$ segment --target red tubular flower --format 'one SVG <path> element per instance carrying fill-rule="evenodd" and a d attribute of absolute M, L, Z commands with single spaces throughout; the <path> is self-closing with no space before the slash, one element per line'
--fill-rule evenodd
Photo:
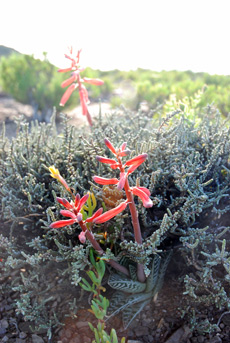
<path fill-rule="evenodd" d="M 100 85 L 104 84 L 104 81 L 103 81 L 99 79 L 93 79 L 85 77 L 83 79 L 84 82 L 94 85 Z"/>
<path fill-rule="evenodd" d="M 60 214 L 66 217 L 69 217 L 73 219 L 76 219 L 76 215 L 72 212 L 68 210 L 62 210 L 61 209 Z"/>
<path fill-rule="evenodd" d="M 54 222 L 52 224 L 51 223 L 49 227 L 52 228 L 58 228 L 65 227 L 65 226 L 74 224 L 77 221 L 74 219 L 70 219 L 68 220 L 62 220 Z"/>
<path fill-rule="evenodd" d="M 88 199 L 89 198 L 89 194 L 84 195 L 81 199 L 80 198 L 79 204 L 76 210 L 79 212 L 80 212 L 82 208 Z"/>
<path fill-rule="evenodd" d="M 66 199 L 62 198 L 57 198 L 57 201 L 65 207 L 68 209 L 66 210 L 62 210 L 61 209 L 60 214 L 67 217 L 68 217 L 72 218 L 68 220 L 62 220 L 55 222 L 50 225 L 50 228 L 59 228 L 76 223 L 78 223 L 82 221 L 82 215 L 80 212 L 82 208 L 87 200 L 89 196 L 89 194 L 84 195 L 81 199 L 79 194 L 77 194 L 75 198 L 75 202 L 74 204 L 70 204 Z"/>
<path fill-rule="evenodd" d="M 81 89 L 83 93 L 83 95 L 85 99 L 86 104 L 89 104 L 90 102 L 88 96 L 88 92 L 85 86 L 83 85 L 81 85 Z"/>
<path fill-rule="evenodd" d="M 138 196 L 142 200 L 143 204 L 144 207 L 149 208 L 153 206 L 153 202 L 152 201 L 146 193 L 146 188 L 144 192 L 143 190 L 143 187 L 132 187 L 131 190 L 133 194 Z"/>
<path fill-rule="evenodd" d="M 100 224 L 105 222 L 111 219 L 116 216 L 116 215 L 120 213 L 126 208 L 127 204 L 126 200 L 125 202 L 120 203 L 118 206 L 102 214 L 93 220 L 94 223 L 96 224 Z"/>
<path fill-rule="evenodd" d="M 95 181 L 96 183 L 104 185 L 117 184 L 119 183 L 119 180 L 117 178 L 113 178 L 109 179 L 96 176 L 93 176 L 94 183 Z"/>
<path fill-rule="evenodd" d="M 145 187 L 138 187 L 138 189 L 139 189 L 146 193 L 147 196 L 150 196 L 151 194 L 149 190 Z"/>
<path fill-rule="evenodd" d="M 65 198 L 61 198 L 57 197 L 56 199 L 58 203 L 59 203 L 69 210 L 73 209 L 73 205 L 68 202 Z"/>
<path fill-rule="evenodd" d="M 118 153 L 119 157 L 121 157 L 129 155 L 131 151 L 128 149 L 126 150 L 124 150 Z"/>
<path fill-rule="evenodd" d="M 111 149 L 112 153 L 116 155 L 117 151 L 116 153 L 116 150 L 112 144 L 109 140 L 105 138 L 104 141 L 104 142 L 109 149 L 110 151 Z"/>
<path fill-rule="evenodd" d="M 120 190 L 122 190 L 124 186 L 126 180 L 127 174 L 128 173 L 122 172 L 120 174 L 120 180 L 118 184 L 117 183 L 117 188 Z"/>
<path fill-rule="evenodd" d="M 72 47 L 70 48 L 69 49 L 69 54 L 65 54 L 65 57 L 71 61 L 71 66 L 70 68 L 60 69 L 57 71 L 61 72 L 74 71 L 71 77 L 64 81 L 60 86 L 65 87 L 69 86 L 69 87 L 62 97 L 60 104 L 60 106 L 64 106 L 67 101 L 75 88 L 79 87 L 79 93 L 80 101 L 82 109 L 82 114 L 86 116 L 86 120 L 87 119 L 90 126 L 92 126 L 92 119 L 87 107 L 88 102 L 89 104 L 88 93 L 85 87 L 82 83 L 83 82 L 84 82 L 95 85 L 101 85 L 105 82 L 99 79 L 93 79 L 85 77 L 81 79 L 80 74 L 84 69 L 79 66 L 79 62 L 81 50 L 78 50 L 77 55 L 75 55 L 74 56 Z M 77 85 L 71 84 L 77 81 Z"/>
<path fill-rule="evenodd" d="M 80 196 L 78 193 L 75 197 L 75 201 L 74 206 L 76 208 L 78 208 L 78 205 L 80 200 Z"/>
<path fill-rule="evenodd" d="M 68 72 L 73 70 L 73 69 L 71 66 L 70 68 L 60 69 L 59 68 L 58 72 Z"/>
<path fill-rule="evenodd" d="M 63 95 L 60 102 L 60 106 L 64 106 L 65 104 L 68 100 L 73 92 L 78 86 L 79 85 L 73 84 L 69 86 Z"/>
<path fill-rule="evenodd" d="M 78 235 L 78 237 L 80 241 L 80 242 L 84 244 L 86 241 L 86 236 L 84 231 L 80 231 L 82 232 Z"/>
<path fill-rule="evenodd" d="M 120 164 L 118 163 L 114 163 L 116 164 L 112 164 L 109 166 L 113 169 L 115 169 L 119 168 Z"/>
<path fill-rule="evenodd" d="M 125 166 L 130 166 L 139 165 L 143 163 L 146 159 L 148 155 L 145 153 L 140 155 L 139 155 L 130 160 L 128 160 L 125 164 Z"/>
<path fill-rule="evenodd" d="M 116 165 L 117 163 L 116 161 L 112 159 L 106 158 L 100 156 L 96 156 L 96 159 L 100 162 L 113 165 Z"/>
<path fill-rule="evenodd" d="M 103 211 L 103 208 L 99 208 L 93 215 L 92 217 L 86 219 L 85 222 L 86 222 L 89 223 L 87 222 L 92 222 L 95 218 L 101 215 Z"/>
<path fill-rule="evenodd" d="M 72 76 L 63 82 L 62 81 L 61 87 L 64 88 L 68 86 L 72 83 L 76 81 L 77 79 L 77 75 L 80 73 L 77 71 L 73 73 L 72 72 Z"/>
<path fill-rule="evenodd" d="M 124 151 L 127 145 L 127 142 L 123 142 L 120 148 L 121 151 Z"/>
<path fill-rule="evenodd" d="M 85 96 L 85 94 L 83 90 L 81 89 L 79 92 L 81 106 L 82 108 L 82 113 L 83 115 L 87 115 L 88 110 L 87 103 Z"/>

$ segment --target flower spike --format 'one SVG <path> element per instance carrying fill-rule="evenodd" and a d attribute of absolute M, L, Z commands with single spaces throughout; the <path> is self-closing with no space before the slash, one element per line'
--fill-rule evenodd
<path fill-rule="evenodd" d="M 79 66 L 79 62 L 81 50 L 78 50 L 77 55 L 73 55 L 73 49 L 71 46 L 69 49 L 69 53 L 64 56 L 71 61 L 71 67 L 57 70 L 60 72 L 64 72 L 73 71 L 71 77 L 64 81 L 61 85 L 61 87 L 65 87 L 69 86 L 69 87 L 64 94 L 60 102 L 60 106 L 64 106 L 75 89 L 78 87 L 79 94 L 82 110 L 82 114 L 86 116 L 87 119 L 90 126 L 92 126 L 92 119 L 88 110 L 87 106 L 89 102 L 88 95 L 87 91 L 85 87 L 82 83 L 84 82 L 98 86 L 103 85 L 104 81 L 97 79 L 93 79 L 85 77 L 83 78 L 80 77 L 80 73 L 85 69 Z"/>

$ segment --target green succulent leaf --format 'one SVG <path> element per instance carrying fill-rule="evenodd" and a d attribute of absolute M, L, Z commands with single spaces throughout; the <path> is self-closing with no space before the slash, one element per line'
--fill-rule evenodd
<path fill-rule="evenodd" d="M 108 282 L 108 283 L 111 287 L 115 289 L 124 291 L 128 293 L 139 293 L 144 291 L 146 287 L 146 285 L 147 284 L 136 281 L 131 280 L 123 276 L 116 274 L 112 274 L 109 279 Z"/>
<path fill-rule="evenodd" d="M 158 279 L 159 271 L 161 261 L 161 257 L 160 259 L 159 255 L 155 255 L 153 259 L 152 265 L 151 272 L 148 278 L 147 277 L 146 286 L 146 292 L 149 292 L 153 290 L 156 284 Z"/>

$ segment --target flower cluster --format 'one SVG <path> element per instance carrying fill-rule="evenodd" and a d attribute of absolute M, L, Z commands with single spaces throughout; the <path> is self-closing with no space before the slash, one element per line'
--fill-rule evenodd
<path fill-rule="evenodd" d="M 120 148 L 116 149 L 114 147 L 108 139 L 105 139 L 104 141 L 106 145 L 116 158 L 116 160 L 99 156 L 96 157 L 98 161 L 104 163 L 109 164 L 112 169 L 120 169 L 120 179 L 114 178 L 110 178 L 110 179 L 97 176 L 94 176 L 93 179 L 96 183 L 103 185 L 117 185 L 117 187 L 120 191 L 124 188 L 127 196 L 127 200 L 115 208 L 99 216 L 92 221 L 97 224 L 105 222 L 113 217 L 113 213 L 117 214 L 123 211 L 126 207 L 129 202 L 130 197 L 130 193 L 139 197 L 142 201 L 144 207 L 148 208 L 153 206 L 153 202 L 150 198 L 150 192 L 147 188 L 143 187 L 130 187 L 128 181 L 128 176 L 142 164 L 146 160 L 147 156 L 145 153 L 137 156 L 127 161 L 123 164 L 121 160 L 122 157 L 129 155 L 130 150 L 126 149 L 127 144 L 125 141 Z"/>
<path fill-rule="evenodd" d="M 84 195 L 81 199 L 79 194 L 77 194 L 73 203 L 73 201 L 69 202 L 64 198 L 60 198 L 58 197 L 56 198 L 57 202 L 64 206 L 67 210 L 62 210 L 61 209 L 60 214 L 71 219 L 65 220 L 61 220 L 54 222 L 50 225 L 50 228 L 59 228 L 64 227 L 68 225 L 74 225 L 72 224 L 77 223 L 81 226 L 82 230 L 82 231 L 79 236 L 79 240 L 83 243 L 84 243 L 86 239 L 85 236 L 86 232 L 86 228 L 84 224 L 87 223 L 92 222 L 96 217 L 101 215 L 103 211 L 103 208 L 99 208 L 93 215 L 85 220 L 83 220 L 83 217 L 81 211 L 82 209 L 89 197 L 89 194 Z"/>
<path fill-rule="evenodd" d="M 116 150 L 109 140 L 105 139 L 104 141 L 106 145 L 116 158 L 114 159 L 98 156 L 96 157 L 99 162 L 109 164 L 112 169 L 120 169 L 120 178 L 105 178 L 94 175 L 93 180 L 99 184 L 104 185 L 116 185 L 119 190 L 124 189 L 127 199 L 114 208 L 103 213 L 103 209 L 100 208 L 93 214 L 89 218 L 83 219 L 83 208 L 89 197 L 89 193 L 85 195 L 81 198 L 79 194 L 74 195 L 66 182 L 57 169 L 53 166 L 49 168 L 52 177 L 58 180 L 72 196 L 72 201 L 70 202 L 63 198 L 57 198 L 58 202 L 65 207 L 65 210 L 61 210 L 60 214 L 71 219 L 60 220 L 52 223 L 49 227 L 55 229 L 78 223 L 82 230 L 78 237 L 81 243 L 85 243 L 86 238 L 90 241 L 94 249 L 103 257 L 104 252 L 93 233 L 91 227 L 87 227 L 87 223 L 101 224 L 111 219 L 126 209 L 127 205 L 129 206 L 134 232 L 135 240 L 137 244 L 142 244 L 142 238 L 139 220 L 133 196 L 138 196 L 142 201 L 144 207 L 149 208 L 153 206 L 153 202 L 150 198 L 150 192 L 147 188 L 138 186 L 134 187 L 129 187 L 128 176 L 136 170 L 147 158 L 147 154 L 142 154 L 130 159 L 124 163 L 122 163 L 122 158 L 130 154 L 130 150 L 126 148 L 127 143 L 125 142 Z M 121 265 L 117 262 L 111 259 L 106 261 L 113 267 L 128 276 L 129 276 L 129 272 L 127 268 Z M 146 278 L 144 272 L 144 266 L 141 264 L 137 264 L 137 277 L 140 282 L 144 282 Z"/>
<path fill-rule="evenodd" d="M 86 78 L 86 77 L 81 78 L 80 73 L 85 69 L 80 67 L 79 62 L 81 50 L 78 51 L 76 56 L 74 56 L 72 47 L 69 49 L 70 53 L 69 55 L 65 54 L 65 57 L 71 61 L 71 67 L 63 69 L 59 69 L 58 72 L 67 72 L 72 71 L 71 77 L 64 81 L 61 86 L 64 88 L 69 86 L 63 95 L 60 102 L 60 106 L 64 106 L 68 100 L 75 89 L 77 89 L 79 93 L 80 101 L 83 115 L 86 115 L 88 121 L 90 126 L 92 126 L 92 119 L 89 113 L 88 108 L 89 101 L 88 94 L 86 87 L 82 84 L 83 82 L 88 83 L 94 85 L 103 85 L 104 81 L 97 79 Z"/>

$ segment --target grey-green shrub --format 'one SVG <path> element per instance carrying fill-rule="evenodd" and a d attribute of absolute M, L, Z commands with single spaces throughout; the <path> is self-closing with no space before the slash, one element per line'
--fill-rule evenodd
<path fill-rule="evenodd" d="M 34 123 L 30 128 L 27 122 L 18 123 L 17 137 L 11 141 L 7 140 L 3 134 L 0 143 L 0 153 L 1 215 L 7 226 L 12 223 L 11 232 L 12 245 L 19 230 L 26 230 L 27 242 L 18 242 L 10 251 L 4 248 L 4 238 L 1 248 L 6 259 L 5 270 L 23 265 L 29 266 L 29 275 L 23 275 L 21 283 L 17 288 L 21 295 L 18 306 L 22 314 L 33 311 L 23 294 L 38 298 L 40 292 L 33 285 L 33 278 L 46 278 L 45 269 L 47 265 L 56 265 L 56 271 L 65 269 L 66 278 L 62 285 L 69 283 L 70 287 L 79 283 L 80 273 L 88 264 L 89 243 L 83 246 L 77 238 L 79 232 L 77 225 L 70 228 L 52 230 L 47 227 L 53 221 L 59 219 L 59 207 L 55 200 L 56 196 L 68 196 L 50 176 L 47 167 L 54 164 L 72 188 L 82 194 L 91 188 L 100 204 L 102 188 L 90 183 L 94 174 L 106 177 L 115 176 L 107 166 L 99 164 L 95 159 L 95 155 L 105 155 L 103 140 L 107 136 L 116 146 L 125 141 L 133 151 L 130 157 L 143 152 L 148 152 L 148 160 L 135 171 L 135 175 L 130 177 L 131 187 L 138 176 L 141 185 L 149 188 L 155 205 L 150 209 L 146 209 L 137 201 L 144 244 L 140 246 L 134 243 L 131 223 L 128 213 L 115 219 L 108 224 L 108 241 L 113 239 L 115 250 L 106 252 L 119 261 L 124 254 L 134 265 L 137 261 L 144 264 L 147 276 L 150 271 L 150 264 L 154 255 L 162 251 L 176 247 L 181 250 L 181 260 L 191 268 L 184 277 L 188 302 L 207 305 L 206 288 L 211 291 L 209 298 L 213 305 L 222 311 L 228 307 L 229 255 L 227 242 L 228 230 L 224 230 L 222 235 L 208 219 L 213 218 L 223 226 L 230 209 L 229 197 L 230 189 L 230 157 L 229 128 L 222 120 L 219 112 L 209 106 L 200 115 L 203 120 L 194 122 L 189 117 L 190 113 L 184 113 L 178 120 L 169 115 L 164 125 L 157 129 L 153 122 L 152 114 L 135 113 L 122 109 L 97 120 L 91 132 L 69 126 L 65 118 L 64 129 L 58 133 L 54 124 L 42 124 Z M 49 293 L 49 289 L 43 289 L 41 298 L 43 302 L 43 313 Z M 52 313 L 50 323 L 55 322 Z M 211 288 L 213 281 L 217 287 Z M 221 273 L 217 270 L 221 264 Z M 104 248 L 111 246 L 105 243 Z M 38 306 L 34 310 L 37 315 Z M 210 115 L 214 118 L 211 122 Z M 30 292 L 26 287 L 30 286 Z"/>

